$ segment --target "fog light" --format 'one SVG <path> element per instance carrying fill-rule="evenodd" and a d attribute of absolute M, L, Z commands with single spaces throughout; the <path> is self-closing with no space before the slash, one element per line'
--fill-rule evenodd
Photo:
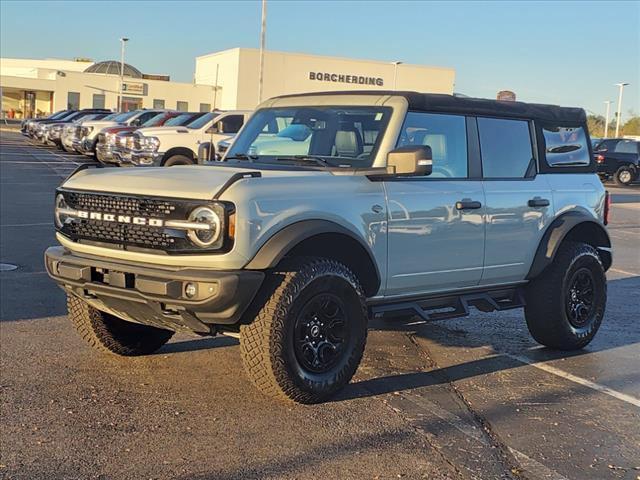
<path fill-rule="evenodd" d="M 188 298 L 192 298 L 196 296 L 197 294 L 197 285 L 193 283 L 190 282 L 185 285 L 185 293 Z"/>

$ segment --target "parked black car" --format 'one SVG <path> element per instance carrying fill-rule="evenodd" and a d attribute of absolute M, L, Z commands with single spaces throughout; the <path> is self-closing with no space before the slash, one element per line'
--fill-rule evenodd
<path fill-rule="evenodd" d="M 612 178 L 616 184 L 623 185 L 628 185 L 632 183 L 637 179 L 640 172 L 640 141 L 622 138 L 615 138 L 613 139 L 605 139 L 598 143 L 593 150 L 600 177 L 606 179 Z"/>

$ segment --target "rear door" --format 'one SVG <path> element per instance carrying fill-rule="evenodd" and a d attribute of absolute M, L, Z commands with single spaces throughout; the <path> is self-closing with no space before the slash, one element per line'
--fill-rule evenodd
<path fill-rule="evenodd" d="M 478 133 L 482 163 L 483 181 L 486 200 L 486 239 L 483 276 L 480 284 L 487 285 L 517 282 L 525 279 L 544 231 L 553 218 L 553 198 L 551 188 L 545 176 L 537 174 L 535 131 L 532 122 L 524 120 L 481 117 L 477 119 Z"/>
<path fill-rule="evenodd" d="M 398 145 L 429 145 L 433 154 L 433 171 L 430 176 L 395 178 L 385 181 L 388 213 L 388 275 L 386 292 L 388 296 L 419 294 L 477 286 L 482 274 L 484 247 L 484 196 L 479 167 L 474 129 L 468 129 L 468 119 L 462 115 L 451 115 L 416 112 L 408 112 Z"/>

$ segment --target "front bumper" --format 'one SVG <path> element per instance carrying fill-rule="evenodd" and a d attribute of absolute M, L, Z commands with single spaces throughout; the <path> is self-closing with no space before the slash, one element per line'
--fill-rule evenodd
<path fill-rule="evenodd" d="M 113 156 L 114 145 L 106 143 L 98 143 L 96 146 L 96 156 L 99 161 L 105 163 L 114 163 L 114 154 Z"/>
<path fill-rule="evenodd" d="M 49 247 L 45 253 L 45 265 L 48 273 L 64 290 L 81 298 L 94 307 L 126 320 L 176 331 L 187 331 L 199 333 L 212 333 L 215 329 L 214 325 L 230 325 L 237 324 L 265 279 L 262 271 L 240 270 L 226 271 L 154 266 L 137 263 L 117 263 L 101 257 L 75 255 L 63 247 Z M 196 285 L 196 294 L 190 299 L 186 294 L 186 286 L 190 283 Z"/>
<path fill-rule="evenodd" d="M 137 166 L 160 166 L 164 153 L 158 152 L 139 150 L 130 150 L 129 153 L 130 163 Z"/>

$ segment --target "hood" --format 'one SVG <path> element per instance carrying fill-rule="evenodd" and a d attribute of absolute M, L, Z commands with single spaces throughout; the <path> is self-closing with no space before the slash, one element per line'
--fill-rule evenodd
<path fill-rule="evenodd" d="M 164 135 L 169 134 L 181 134 L 188 133 L 193 130 L 191 130 L 186 127 L 182 126 L 159 126 L 155 127 L 147 127 L 138 129 L 137 132 L 142 135 L 147 136 L 154 136 L 160 134 Z"/>
<path fill-rule="evenodd" d="M 169 168 L 165 167 L 147 168 L 94 168 L 82 170 L 63 183 L 64 188 L 102 192 L 162 197 L 207 200 L 211 200 L 224 184 L 236 173 L 249 173 L 252 169 L 222 166 L 174 166 Z M 262 177 L 267 177 L 319 175 L 328 175 L 325 171 L 302 171 L 260 170 Z M 262 181 L 258 178 L 244 181 Z"/>
<path fill-rule="evenodd" d="M 134 131 L 137 127 L 133 127 L 124 125 L 120 125 L 116 124 L 117 125 L 107 127 L 102 129 L 102 132 L 107 133 L 116 133 L 114 134 L 120 133 L 126 131 Z"/>
<path fill-rule="evenodd" d="M 80 123 L 84 126 L 92 126 L 96 128 L 104 128 L 112 126 L 118 125 L 118 123 L 113 121 L 95 120 L 85 120 Z"/>

